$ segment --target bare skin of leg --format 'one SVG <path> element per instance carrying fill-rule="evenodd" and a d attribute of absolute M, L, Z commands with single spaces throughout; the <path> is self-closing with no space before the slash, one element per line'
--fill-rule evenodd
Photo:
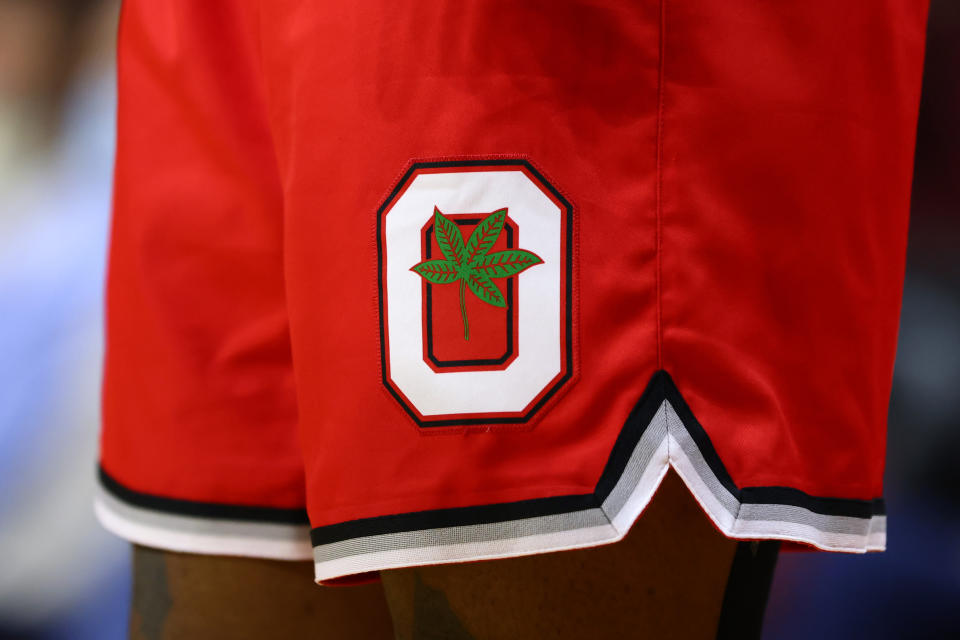
<path fill-rule="evenodd" d="M 382 571 L 383 584 L 394 620 L 397 640 L 503 640 L 521 638 L 555 639 L 612 638 L 643 638 L 695 640 L 715 638 L 724 592 L 737 544 L 716 531 L 677 476 L 670 472 L 643 515 L 622 542 L 595 548 L 531 556 L 522 558 Z"/>
<path fill-rule="evenodd" d="M 182 554 L 134 546 L 134 591 L 129 638 L 137 640 L 239 640 L 273 638 L 308 638 L 320 640 L 387 640 L 394 637 L 390 617 L 381 586 L 376 584 L 347 587 L 319 587 L 315 585 L 312 563 Z"/>
<path fill-rule="evenodd" d="M 597 548 L 531 556 L 523 558 L 404 569 L 382 572 L 383 583 L 348 587 L 315 587 L 312 564 L 173 553 L 137 546 L 134 550 L 134 594 L 130 625 L 130 639 L 158 640 L 296 638 L 375 640 L 439 640 L 465 640 L 601 638 L 713 639 L 736 544 L 715 530 L 679 479 L 668 474 L 646 511 L 623 541 Z"/>

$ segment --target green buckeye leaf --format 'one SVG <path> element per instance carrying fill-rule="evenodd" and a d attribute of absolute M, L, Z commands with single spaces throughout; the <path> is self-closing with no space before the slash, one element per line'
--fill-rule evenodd
<path fill-rule="evenodd" d="M 457 265 L 447 260 L 434 259 L 421 262 L 410 269 L 428 281 L 435 284 L 449 284 L 457 281 L 460 277 L 459 270 Z"/>
<path fill-rule="evenodd" d="M 499 209 L 486 216 L 477 226 L 466 243 L 457 224 L 445 216 L 436 205 L 434 211 L 434 228 L 438 243 L 445 259 L 426 260 L 415 265 L 410 269 L 432 284 L 448 284 L 459 282 L 459 300 L 464 329 L 464 339 L 469 341 L 470 333 L 466 308 L 465 289 L 469 288 L 481 300 L 496 307 L 505 308 L 507 304 L 501 292 L 492 279 L 509 277 L 520 273 L 530 267 L 543 262 L 540 257 L 529 251 L 517 248 L 488 254 L 502 232 L 507 214 L 507 208 Z"/>
<path fill-rule="evenodd" d="M 474 230 L 467 241 L 465 248 L 468 263 L 472 263 L 477 258 L 487 253 L 492 247 L 501 233 L 504 225 L 507 212 L 505 207 L 490 214 L 483 219 Z"/>
<path fill-rule="evenodd" d="M 463 238 L 458 226 L 455 222 L 447 218 L 440 212 L 439 208 L 435 206 L 434 215 L 434 228 L 438 243 L 445 258 L 449 261 L 459 265 L 463 265 L 467 264 Z"/>
<path fill-rule="evenodd" d="M 503 296 L 497 287 L 489 277 L 477 271 L 471 269 L 467 271 L 465 281 L 470 290 L 482 300 L 487 303 L 497 307 L 506 307 L 507 305 Z"/>
<path fill-rule="evenodd" d="M 470 266 L 475 270 L 491 278 L 499 278 L 508 277 L 519 273 L 530 267 L 543 262 L 541 258 L 532 252 L 520 249 L 497 252 L 479 257 Z"/>

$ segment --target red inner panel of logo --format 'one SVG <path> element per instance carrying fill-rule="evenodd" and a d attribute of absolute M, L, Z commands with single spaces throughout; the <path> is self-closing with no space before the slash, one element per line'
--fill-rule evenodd
<path fill-rule="evenodd" d="M 424 361 L 437 372 L 492 370 L 505 369 L 518 355 L 518 288 L 517 276 L 492 280 L 508 303 L 506 308 L 497 307 L 483 301 L 467 288 L 464 299 L 469 328 L 469 339 L 465 338 L 464 324 L 458 283 L 437 285 L 424 281 L 422 291 Z M 421 234 L 422 260 L 444 258 L 434 231 L 434 223 L 432 219 L 424 225 Z M 503 230 L 489 252 L 518 248 L 519 244 L 519 226 L 507 216 Z M 487 214 L 444 214 L 454 221 L 466 241 L 479 223 Z"/>

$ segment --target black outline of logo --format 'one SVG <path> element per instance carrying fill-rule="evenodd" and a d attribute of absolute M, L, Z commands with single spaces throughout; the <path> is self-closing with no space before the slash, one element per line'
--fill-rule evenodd
<path fill-rule="evenodd" d="M 572 379 L 574 373 L 573 350 L 573 261 L 574 225 L 573 206 L 531 163 L 524 159 L 494 158 L 490 159 L 435 161 L 413 162 L 377 210 L 376 228 L 378 317 L 380 336 L 381 380 L 387 390 L 420 428 L 460 426 L 525 424 L 565 385 Z M 425 420 L 419 417 L 416 411 L 405 402 L 402 395 L 393 386 L 387 375 L 385 340 L 383 280 L 383 249 L 382 226 L 385 211 L 394 204 L 399 193 L 417 170 L 464 167 L 487 167 L 522 167 L 540 183 L 539 187 L 547 189 L 560 204 L 566 223 L 566 245 L 564 249 L 566 277 L 565 286 L 565 373 L 523 416 L 455 419 Z"/>

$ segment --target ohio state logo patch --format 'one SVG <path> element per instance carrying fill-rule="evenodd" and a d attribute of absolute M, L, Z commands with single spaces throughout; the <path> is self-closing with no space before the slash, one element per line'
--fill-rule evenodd
<path fill-rule="evenodd" d="M 378 210 L 377 233 L 381 360 L 384 385 L 420 428 L 526 424 L 573 378 L 573 207 L 531 164 L 521 158 L 423 162 L 414 163 Z"/>

